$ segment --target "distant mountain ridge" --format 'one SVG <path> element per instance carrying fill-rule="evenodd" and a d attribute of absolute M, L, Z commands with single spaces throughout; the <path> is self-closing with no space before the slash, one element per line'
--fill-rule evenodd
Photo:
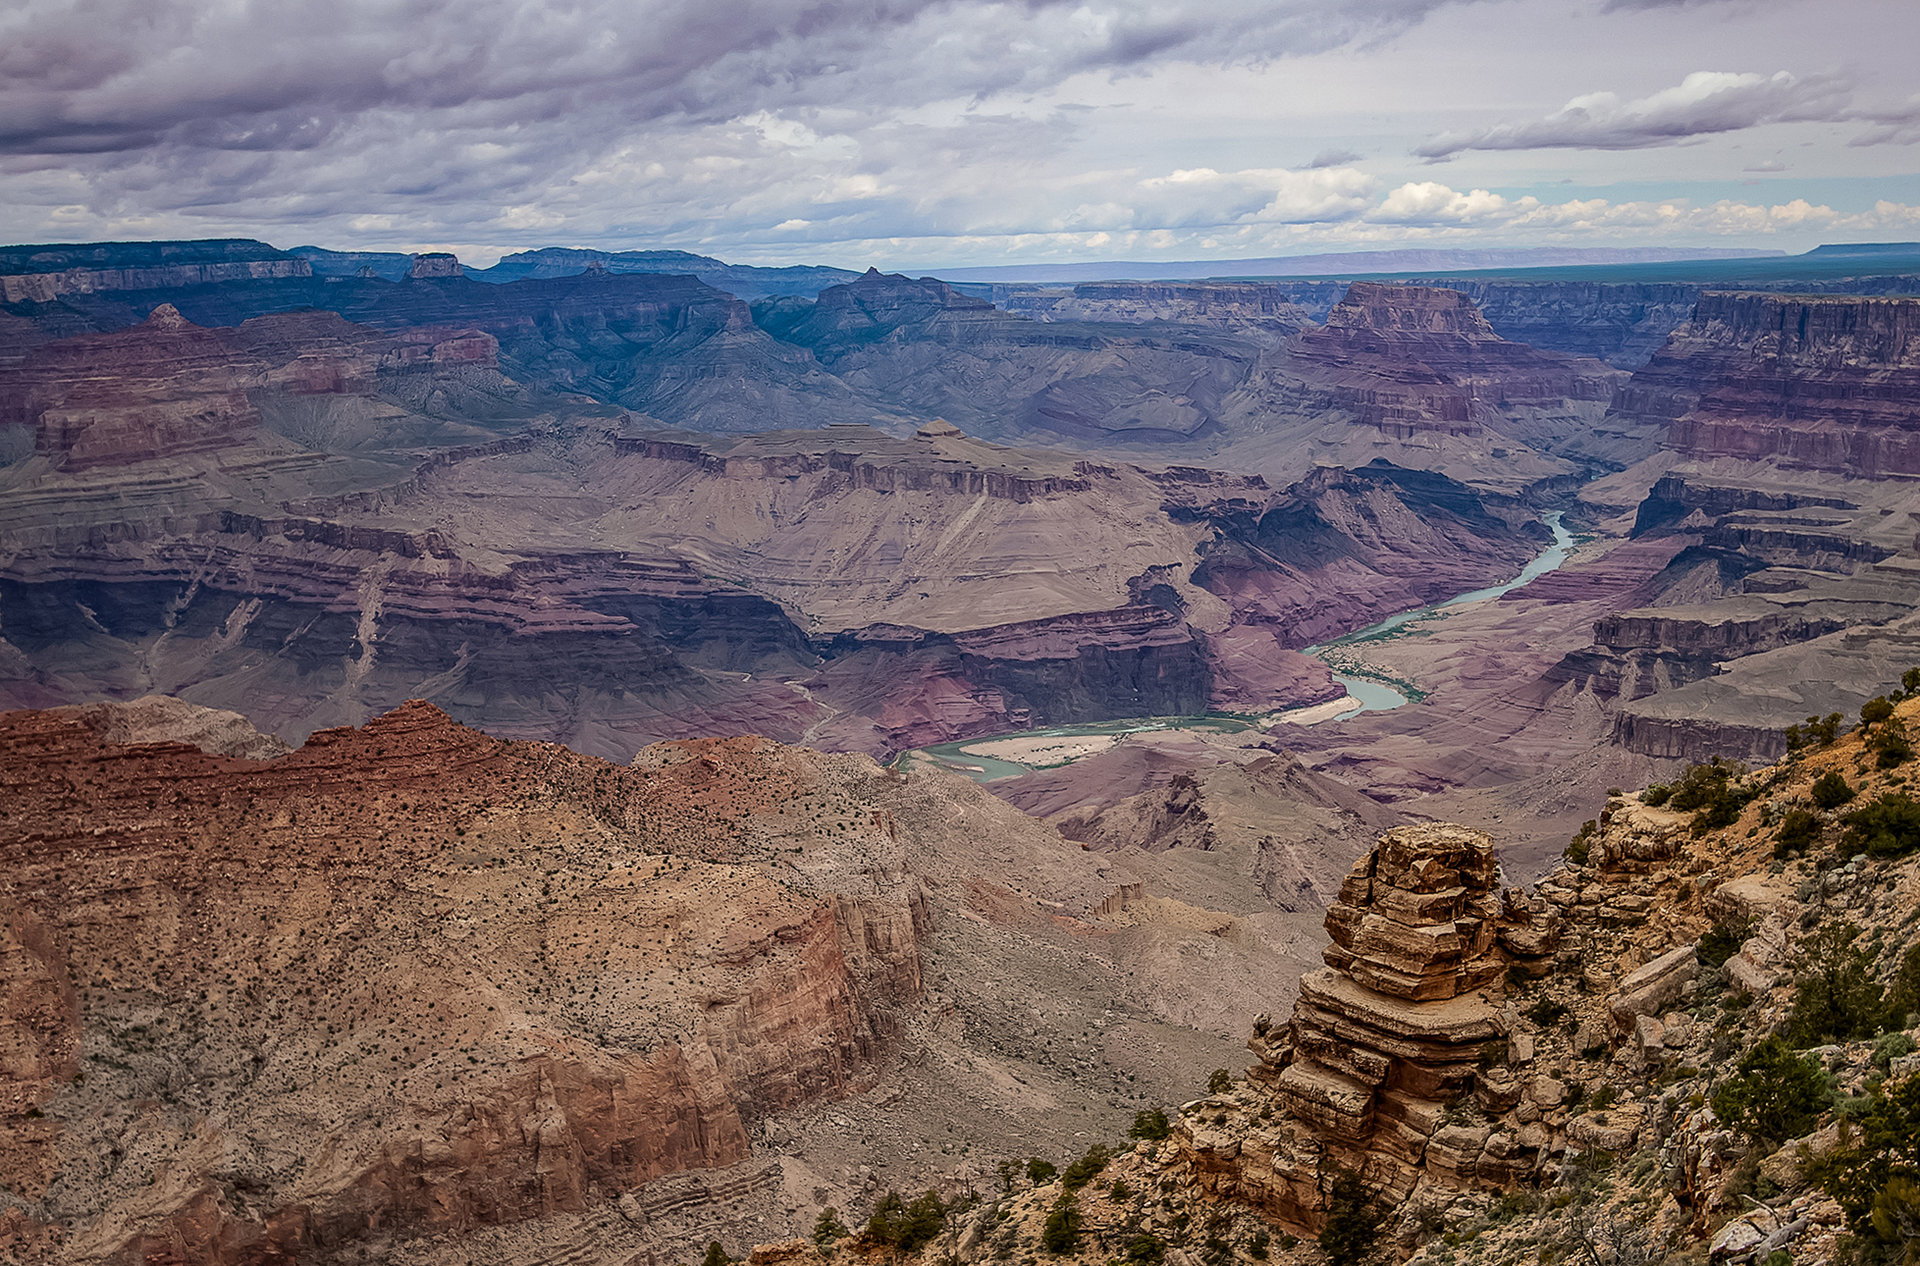
<path fill-rule="evenodd" d="M 931 270 L 947 280 L 1014 282 L 1183 279 L 1260 276 L 1326 276 L 1407 272 L 1423 270 L 1465 270 L 1661 263 L 1692 260 L 1748 259 L 1784 256 L 1786 252 L 1740 248 L 1544 248 L 1514 249 L 1418 249 L 1310 254 L 1261 258 L 1170 261 L 1111 260 L 1082 263 L 1039 263 Z"/>

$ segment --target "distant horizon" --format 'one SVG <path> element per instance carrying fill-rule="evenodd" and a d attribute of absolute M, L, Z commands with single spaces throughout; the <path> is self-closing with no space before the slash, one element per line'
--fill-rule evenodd
<path fill-rule="evenodd" d="M 239 236 L 452 252 L 483 267 L 539 237 L 596 249 L 671 248 L 758 266 L 799 259 L 899 270 L 1249 259 L 1404 249 L 1668 248 L 1804 250 L 1818 243 L 1920 237 L 1920 104 L 1910 60 L 1920 41 L 1920 5 L 1884 0 L 1093 0 L 1068 5 L 969 0 L 869 4 L 583 0 L 560 14 L 525 0 L 210 6 L 187 0 L 150 0 L 136 21 L 106 21 L 75 0 L 53 0 L 0 14 L 0 236 L 26 242 Z"/>

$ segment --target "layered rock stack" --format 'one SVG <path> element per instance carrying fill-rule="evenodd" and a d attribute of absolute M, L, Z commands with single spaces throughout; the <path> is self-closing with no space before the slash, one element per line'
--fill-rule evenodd
<path fill-rule="evenodd" d="M 1530 1151 L 1517 1137 L 1454 1120 L 1462 1107 L 1482 1121 L 1516 1107 L 1524 1088 L 1505 1066 L 1509 1024 L 1500 1008 L 1510 970 L 1530 976 L 1544 972 L 1557 945 L 1558 915 L 1545 901 L 1501 890 L 1492 840 L 1460 825 L 1428 824 L 1391 830 L 1354 866 L 1328 916 L 1327 968 L 1303 976 L 1294 1013 L 1284 1029 L 1261 1017 L 1250 1044 L 1260 1062 L 1248 1070 L 1249 1092 L 1265 1099 L 1254 1114 L 1264 1122 L 1226 1142 L 1189 1125 L 1184 1143 L 1200 1187 L 1251 1205 L 1282 1223 L 1311 1231 L 1319 1225 L 1333 1177 L 1345 1169 L 1394 1202 L 1406 1199 L 1427 1172 L 1458 1186 L 1502 1185 L 1533 1169 L 1543 1138 Z"/>

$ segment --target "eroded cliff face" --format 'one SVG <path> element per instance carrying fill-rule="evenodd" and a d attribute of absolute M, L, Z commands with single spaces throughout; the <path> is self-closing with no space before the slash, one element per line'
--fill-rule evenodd
<path fill-rule="evenodd" d="M 1910 613 L 1920 594 L 1911 512 L 1909 433 L 1920 408 L 1919 299 L 1707 292 L 1689 321 L 1617 395 L 1612 414 L 1663 427 L 1666 452 L 1643 468 L 1650 484 L 1634 512 L 1634 536 L 1684 543 L 1664 571 L 1641 589 L 1635 606 L 1596 622 L 1591 647 L 1568 656 L 1549 676 L 1555 682 L 1576 682 L 1615 706 L 1614 741 L 1637 753 L 1663 758 L 1776 758 L 1785 751 L 1780 731 L 1812 714 L 1855 711 L 1876 683 L 1898 675 L 1914 644 Z"/>
<path fill-rule="evenodd" d="M 454 1232 L 576 1211 L 680 1170 L 726 1168 L 748 1157 L 748 1128 L 767 1114 L 846 1094 L 872 1073 L 922 988 L 921 955 L 930 917 L 918 886 L 851 872 L 837 890 L 765 871 L 734 814 L 748 808 L 720 764 L 755 766 L 761 811 L 817 793 L 826 772 L 805 755 L 751 740 L 651 751 L 638 770 L 615 769 L 556 748 L 502 744 L 415 703 L 355 731 L 327 731 L 272 763 L 215 757 L 178 744 L 110 745 L 72 713 L 8 714 L 0 723 L 9 809 L 7 931 L 9 1189 L 41 1208 L 74 1260 L 233 1262 L 321 1256 L 380 1237 Z M 896 827 L 878 810 L 856 815 L 883 854 Z"/>
<path fill-rule="evenodd" d="M 1669 447 L 1690 457 L 1777 461 L 1784 465 L 1866 478 L 1920 474 L 1920 441 L 1914 440 L 1915 418 L 1920 416 L 1920 300 L 1850 296 L 1806 296 L 1743 292 L 1704 292 L 1691 317 L 1621 393 L 1615 410 L 1667 425 Z"/>
<path fill-rule="evenodd" d="M 52 342 L 32 352 L 0 381 L 0 425 L 32 428 L 35 454 L 53 467 L 76 473 L 96 468 L 126 466 L 271 440 L 267 429 L 304 413 L 317 420 L 351 401 L 368 411 L 384 396 L 389 430 L 401 430 L 402 401 L 430 410 L 446 407 L 449 391 L 510 401 L 525 393 L 497 373 L 497 346 L 491 336 L 472 329 L 425 328 L 390 337 L 321 312 L 258 317 L 230 329 L 203 328 L 186 320 L 172 305 L 161 305 L 140 325 L 119 331 Z"/>
<path fill-rule="evenodd" d="M 519 424 L 552 396 L 485 394 L 492 335 L 418 328 L 388 334 L 313 313 L 254 319 L 232 330 L 147 326 L 47 347 L 9 381 L 20 409 L 53 437 L 95 387 L 73 365 L 107 347 L 150 367 L 152 380 L 112 367 L 116 423 L 73 432 L 57 455 L 0 469 L 9 492 L 0 527 L 13 550 L 0 582 L 8 698 L 25 705 L 170 692 L 245 712 L 288 742 L 426 695 L 470 722 L 622 759 L 656 738 L 744 730 L 879 754 L 978 733 L 1119 716 L 1267 710 L 1337 695 L 1323 667 L 1296 652 L 1327 633 L 1508 574 L 1533 550 L 1538 526 L 1453 482 L 1380 467 L 1276 493 L 1258 478 L 1180 467 L 1159 471 L 1062 453 L 998 448 L 936 423 L 905 439 L 855 425 L 725 440 L 649 427 L 637 419 Z M 174 436 L 173 417 L 226 419 Z M 202 373 L 171 341 L 208 349 Z M 472 418 L 481 399 L 497 409 L 482 431 Z M 194 402 L 212 396 L 231 407 L 214 415 Z"/>

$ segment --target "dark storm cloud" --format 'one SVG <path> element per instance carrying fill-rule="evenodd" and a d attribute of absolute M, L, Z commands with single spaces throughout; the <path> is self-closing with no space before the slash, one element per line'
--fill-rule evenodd
<path fill-rule="evenodd" d="M 1695 137 L 1784 122 L 1837 121 L 1860 116 L 1852 108 L 1851 86 L 1833 76 L 1796 77 L 1783 71 L 1772 75 L 1694 72 L 1676 86 L 1640 99 L 1624 101 L 1609 92 L 1578 97 L 1547 118 L 1523 123 L 1502 123 L 1481 129 L 1440 134 L 1414 149 L 1415 155 L 1431 159 L 1447 158 L 1468 150 L 1525 150 L 1551 148 L 1632 150 L 1676 144 Z"/>
<path fill-rule="evenodd" d="M 958 163 L 992 157 L 1009 173 L 1056 148 L 1077 125 L 1059 111 L 984 127 L 948 116 L 935 137 L 907 117 L 923 107 L 1043 94 L 1074 74 L 1142 74 L 1173 61 L 1247 65 L 1401 31 L 1450 0 L 653 0 L 341 0 L 330 4 L 187 0 L 28 0 L 0 8 L 0 184 L 13 204 L 136 226 L 157 215 L 265 225 L 333 219 L 356 234 L 403 222 L 449 241 L 480 228 L 644 222 L 654 232 L 793 220 L 887 235 L 922 221 L 944 173 L 915 174 L 935 151 Z M 916 134 L 922 149 L 900 155 L 896 141 Z"/>
<path fill-rule="evenodd" d="M 580 113 L 642 121 L 674 116 L 709 120 L 794 103 L 890 107 L 1019 87 L 1042 88 L 1077 70 L 1125 70 L 1171 57 L 1243 61 L 1316 49 L 1407 25 L 1446 0 L 1349 0 L 1331 5 L 1191 0 L 1186 3 L 873 0 L 804 4 L 783 0 L 591 0 L 579 4 L 502 0 L 398 4 L 353 0 L 334 5 L 207 5 L 194 0 L 90 0 L 79 4 L 32 1 L 0 17 L 0 148 L 18 153 L 113 152 L 168 142 L 258 148 L 283 135 L 291 148 L 320 141 L 345 118 L 384 108 L 428 113 L 464 109 L 528 124 Z"/>

